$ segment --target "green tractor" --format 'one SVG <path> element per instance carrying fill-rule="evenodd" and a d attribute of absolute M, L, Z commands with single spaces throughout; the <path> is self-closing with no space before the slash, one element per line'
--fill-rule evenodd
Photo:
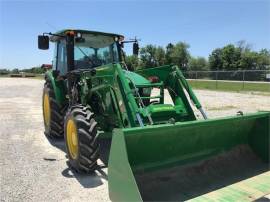
<path fill-rule="evenodd" d="M 174 65 L 167 65 L 154 68 L 143 68 L 134 72 L 129 71 L 125 63 L 123 44 L 129 42 L 133 42 L 133 54 L 138 55 L 139 46 L 137 40 L 125 41 L 123 35 L 83 30 L 63 30 L 55 33 L 45 33 L 38 37 L 38 45 L 40 49 L 49 49 L 49 42 L 55 43 L 55 49 L 52 67 L 46 71 L 43 95 L 43 113 L 45 129 L 45 135 L 49 138 L 65 138 L 67 153 L 71 167 L 79 172 L 93 172 L 99 167 L 97 163 L 102 147 L 99 140 L 106 139 L 111 139 L 108 167 L 108 179 L 110 199 L 114 201 L 179 201 L 191 199 L 198 200 L 236 200 L 240 201 L 253 200 L 270 192 L 269 151 L 269 132 L 270 112 L 260 112 L 252 114 L 240 114 L 230 117 L 215 119 L 208 119 L 199 101 L 178 67 Z M 194 113 L 195 107 L 202 115 L 203 119 L 197 119 Z"/>

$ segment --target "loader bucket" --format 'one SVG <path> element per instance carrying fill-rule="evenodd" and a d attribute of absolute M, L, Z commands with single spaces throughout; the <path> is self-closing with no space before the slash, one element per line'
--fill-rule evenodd
<path fill-rule="evenodd" d="M 208 201 L 211 199 L 217 200 L 222 199 L 228 201 L 246 201 L 253 200 L 270 192 L 269 150 L 270 134 L 269 128 L 270 116 L 270 112 L 260 112 L 253 114 L 217 119 L 185 122 L 172 124 L 148 126 L 141 128 L 118 129 L 114 131 L 112 140 L 108 171 L 109 189 L 110 197 L 112 201 L 182 201 L 191 199 Z"/>

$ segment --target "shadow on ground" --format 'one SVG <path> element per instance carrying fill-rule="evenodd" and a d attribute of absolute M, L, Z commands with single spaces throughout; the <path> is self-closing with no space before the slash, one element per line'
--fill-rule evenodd
<path fill-rule="evenodd" d="M 77 181 L 85 188 L 90 188 L 97 187 L 103 184 L 102 179 L 108 180 L 108 178 L 107 173 L 103 169 L 108 167 L 109 153 L 111 144 L 111 140 L 112 139 L 109 138 L 105 139 L 101 139 L 99 140 L 100 146 L 100 156 L 97 170 L 95 172 L 86 174 L 79 173 L 70 167 L 69 163 L 67 155 L 66 154 L 67 162 L 66 160 L 67 168 L 62 171 L 62 175 L 65 177 L 70 178 L 76 178 Z M 48 138 L 48 140 L 52 146 L 53 146 L 62 151 L 66 153 L 66 149 L 65 142 L 63 139 L 52 139 Z M 55 161 L 58 159 L 50 158 L 43 158 L 44 160 L 49 161 Z"/>
<path fill-rule="evenodd" d="M 107 182 L 107 174 L 101 169 L 103 168 L 98 168 L 95 172 L 87 174 L 78 173 L 70 167 L 68 161 L 67 162 L 67 168 L 62 171 L 62 175 L 65 177 L 70 178 L 76 178 L 77 181 L 85 188 L 92 188 L 97 187 L 103 184 L 102 180 L 100 179 L 105 179 Z"/>

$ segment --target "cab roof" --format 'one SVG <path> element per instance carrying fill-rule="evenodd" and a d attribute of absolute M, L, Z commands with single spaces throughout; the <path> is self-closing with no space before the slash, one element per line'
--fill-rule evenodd
<path fill-rule="evenodd" d="M 76 35 L 76 33 L 86 34 L 101 35 L 105 36 L 118 37 L 125 37 L 122 35 L 113 33 L 109 33 L 96 31 L 87 30 L 77 29 L 65 29 L 58 31 L 53 34 L 60 35 L 66 35 L 66 33 L 70 31 L 74 31 Z M 59 37 L 55 36 L 50 37 L 51 41 L 55 41 L 59 40 Z"/>

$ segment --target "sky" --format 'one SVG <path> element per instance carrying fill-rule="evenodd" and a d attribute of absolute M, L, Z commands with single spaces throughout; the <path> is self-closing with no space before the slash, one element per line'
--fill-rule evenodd
<path fill-rule="evenodd" d="M 32 1 L 26 0 L 22 1 L 4 0 L 0 0 L 0 68 L 6 68 L 10 69 L 15 68 L 27 68 L 51 62 L 53 51 L 52 43 L 49 51 L 38 50 L 37 45 L 37 36 L 45 32 L 54 32 L 66 28 L 76 28 L 100 31 L 117 33 L 125 35 L 126 40 L 135 36 L 141 39 L 140 46 L 151 44 L 159 45 L 164 47 L 169 43 L 176 43 L 180 41 L 184 41 L 190 45 L 189 52 L 194 56 L 199 56 L 208 57 L 212 50 L 230 43 L 236 44 L 239 40 L 244 40 L 251 45 L 254 50 L 259 50 L 263 48 L 270 49 L 270 0 L 195 0 L 163 1 L 153 0 L 145 1 L 141 0 L 137 1 L 131 0 L 123 1 L 107 0 L 97 1 L 51 1 Z M 131 53 L 131 48 L 127 47 L 127 53 Z"/>

